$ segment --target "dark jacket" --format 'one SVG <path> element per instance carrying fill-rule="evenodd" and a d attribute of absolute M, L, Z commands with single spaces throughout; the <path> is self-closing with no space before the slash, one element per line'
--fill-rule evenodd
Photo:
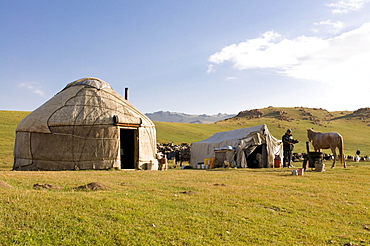
<path fill-rule="evenodd" d="M 287 150 L 293 150 L 294 148 L 294 144 L 298 142 L 297 140 L 293 139 L 293 136 L 286 133 L 286 134 L 282 136 L 283 148 Z"/>

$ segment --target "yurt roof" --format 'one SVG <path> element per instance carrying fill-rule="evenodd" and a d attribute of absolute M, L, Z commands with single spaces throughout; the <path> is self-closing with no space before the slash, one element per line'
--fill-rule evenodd
<path fill-rule="evenodd" d="M 17 128 L 17 131 L 24 131 L 50 133 L 50 127 L 78 125 L 78 126 L 91 125 L 112 125 L 115 120 L 119 119 L 120 123 L 134 124 L 144 126 L 154 126 L 153 122 L 115 91 L 112 88 L 107 82 L 96 78 L 83 78 L 70 83 L 61 91 L 34 111 L 21 121 Z"/>
<path fill-rule="evenodd" d="M 83 85 L 90 86 L 95 88 L 99 90 L 101 89 L 108 88 L 112 89 L 112 87 L 106 82 L 102 80 L 95 78 L 82 78 L 84 79 L 77 80 L 68 84 L 64 89 L 64 90 L 72 86 Z"/>

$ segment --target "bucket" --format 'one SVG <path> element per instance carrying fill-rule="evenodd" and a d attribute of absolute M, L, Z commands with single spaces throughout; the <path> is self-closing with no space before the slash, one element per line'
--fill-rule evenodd
<path fill-rule="evenodd" d="M 304 169 L 302 168 L 301 168 L 297 169 L 298 176 L 299 175 L 304 175 Z"/>
<path fill-rule="evenodd" d="M 297 170 L 292 170 L 292 175 L 298 175 L 298 174 Z"/>
<path fill-rule="evenodd" d="M 315 171 L 318 172 L 323 172 L 324 170 L 325 164 L 321 163 L 315 163 Z"/>

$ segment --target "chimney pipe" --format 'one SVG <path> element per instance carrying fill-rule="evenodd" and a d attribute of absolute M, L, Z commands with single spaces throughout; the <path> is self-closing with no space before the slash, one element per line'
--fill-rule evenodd
<path fill-rule="evenodd" d="M 307 140 L 306 145 L 307 155 L 310 151 L 310 144 L 309 146 L 310 142 L 309 143 Z"/>
<path fill-rule="evenodd" d="M 125 88 L 125 100 L 128 100 L 128 88 Z"/>

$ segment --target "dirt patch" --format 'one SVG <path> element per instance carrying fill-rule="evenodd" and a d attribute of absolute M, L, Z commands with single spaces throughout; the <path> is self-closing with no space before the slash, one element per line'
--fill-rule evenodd
<path fill-rule="evenodd" d="M 3 181 L 0 180 L 0 188 L 12 189 L 13 187 L 12 186 L 8 184 Z"/>
<path fill-rule="evenodd" d="M 223 184 L 219 184 L 217 183 L 212 185 L 217 186 L 226 186 L 226 185 L 222 183 Z"/>
<path fill-rule="evenodd" d="M 101 183 L 95 182 L 93 182 L 86 185 L 83 185 L 75 188 L 75 189 L 84 190 L 110 190 L 111 188 Z"/>
<path fill-rule="evenodd" d="M 34 184 L 33 187 L 35 189 L 39 190 L 43 189 L 47 189 L 58 190 L 63 189 L 63 187 L 55 185 L 50 184 L 46 184 L 36 183 L 38 184 Z"/>
<path fill-rule="evenodd" d="M 183 191 L 178 193 L 185 194 L 195 194 L 195 192 L 193 191 Z"/>

